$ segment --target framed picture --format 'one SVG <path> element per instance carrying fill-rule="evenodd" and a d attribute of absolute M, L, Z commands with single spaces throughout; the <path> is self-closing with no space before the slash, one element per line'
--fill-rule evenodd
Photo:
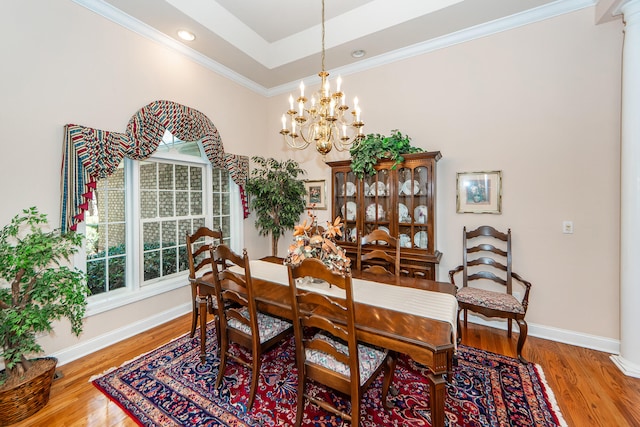
<path fill-rule="evenodd" d="M 485 172 L 461 172 L 457 173 L 457 213 L 486 213 L 501 214 L 502 188 L 501 171 L 487 171 Z"/>
<path fill-rule="evenodd" d="M 309 209 L 313 208 L 322 210 L 327 209 L 326 196 L 326 187 L 325 180 L 308 180 L 304 183 L 307 193 L 305 197 L 306 201 L 306 208 Z"/>

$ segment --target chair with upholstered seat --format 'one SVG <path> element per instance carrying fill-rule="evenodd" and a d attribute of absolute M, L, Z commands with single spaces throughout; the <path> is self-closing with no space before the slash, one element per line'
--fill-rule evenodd
<path fill-rule="evenodd" d="M 206 335 L 207 313 L 214 314 L 218 346 L 220 342 L 219 325 L 217 317 L 217 310 L 212 272 L 213 268 L 212 261 L 210 257 L 210 250 L 223 242 L 222 230 L 212 230 L 206 227 L 201 227 L 192 234 L 186 233 L 187 256 L 189 267 L 189 278 L 192 296 L 192 320 L 190 336 L 194 336 L 199 318 L 201 329 L 200 333 L 201 341 L 201 358 L 203 363 L 206 355 Z"/>
<path fill-rule="evenodd" d="M 292 324 L 285 320 L 259 312 L 253 293 L 253 287 L 248 256 L 245 248 L 242 256 L 235 253 L 227 246 L 223 244 L 212 250 L 212 257 L 215 262 L 226 267 L 214 275 L 214 281 L 218 306 L 218 313 L 221 333 L 220 356 L 220 363 L 216 383 L 216 388 L 220 387 L 229 358 L 252 370 L 250 394 L 247 405 L 247 410 L 252 407 L 258 385 L 262 354 L 276 345 L 292 332 Z M 234 353 L 231 343 L 235 343 L 251 351 L 251 364 L 247 363 L 239 356 Z M 234 265 L 243 270 L 241 274 L 230 270 Z"/>
<path fill-rule="evenodd" d="M 490 226 L 482 226 L 468 233 L 465 226 L 463 230 L 463 264 L 448 272 L 451 282 L 454 286 L 456 273 L 462 273 L 462 285 L 457 292 L 457 298 L 459 307 L 458 316 L 458 323 L 460 323 L 460 312 L 464 310 L 464 325 L 466 330 L 467 324 L 468 310 L 487 316 L 507 319 L 508 337 L 512 337 L 512 320 L 517 321 L 519 328 L 519 336 L 517 346 L 517 356 L 523 362 L 527 361 L 522 355 L 522 349 L 527 338 L 528 328 L 525 320 L 531 283 L 523 279 L 512 270 L 511 235 L 510 229 L 505 233 L 501 232 Z M 514 295 L 514 283 L 518 286 L 522 296 L 521 300 Z"/>
<path fill-rule="evenodd" d="M 362 237 L 357 249 L 357 269 L 364 272 L 387 275 L 400 275 L 400 246 L 397 239 L 389 234 L 386 230 L 377 229 Z M 369 252 L 368 248 L 373 248 Z"/>
<path fill-rule="evenodd" d="M 295 426 L 300 426 L 303 418 L 305 398 L 320 407 L 350 421 L 353 426 L 359 426 L 360 416 L 360 403 L 364 392 L 377 377 L 381 370 L 385 370 L 382 392 L 382 401 L 387 408 L 387 393 L 392 382 L 395 365 L 395 359 L 389 351 L 362 344 L 357 342 L 352 285 L 350 272 L 343 276 L 333 272 L 319 260 L 314 258 L 307 258 L 297 267 L 288 266 L 294 322 L 298 376 L 297 410 Z M 309 379 L 350 396 L 351 402 L 350 414 L 337 408 L 332 404 L 306 392 L 305 387 Z M 331 284 L 334 293 L 341 292 L 334 299 L 317 292 L 308 290 L 303 284 L 298 285 L 298 279 L 305 283 L 305 278 L 319 279 Z"/>

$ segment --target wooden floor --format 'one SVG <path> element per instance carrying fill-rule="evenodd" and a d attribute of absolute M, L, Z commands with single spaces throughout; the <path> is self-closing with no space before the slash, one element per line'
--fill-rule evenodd
<path fill-rule="evenodd" d="M 564 418 L 569 426 L 582 427 L 640 426 L 640 379 L 625 377 L 610 360 L 608 354 L 536 338 L 529 336 L 523 353 L 527 359 L 542 366 L 547 381 L 554 393 Z M 78 427 L 137 426 L 115 404 L 111 402 L 89 382 L 90 377 L 117 366 L 143 353 L 153 349 L 188 331 L 190 327 L 190 315 L 185 315 L 175 320 L 76 361 L 62 366 L 58 370 L 65 376 L 54 381 L 50 401 L 45 408 L 27 420 L 14 426 L 55 426 Z M 515 357 L 516 334 L 511 341 L 507 340 L 505 331 L 469 324 L 469 329 L 463 332 L 463 344 Z"/>

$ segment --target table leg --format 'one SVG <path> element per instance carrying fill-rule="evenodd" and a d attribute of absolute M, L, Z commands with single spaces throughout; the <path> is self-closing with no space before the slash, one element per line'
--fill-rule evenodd
<path fill-rule="evenodd" d="M 428 377 L 430 385 L 430 403 L 432 427 L 445 427 L 445 396 L 446 390 L 445 386 L 446 382 L 443 374 L 436 375 L 429 372 Z"/>

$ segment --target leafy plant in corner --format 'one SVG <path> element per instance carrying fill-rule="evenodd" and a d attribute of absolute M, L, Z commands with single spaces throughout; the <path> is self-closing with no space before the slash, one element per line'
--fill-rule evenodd
<path fill-rule="evenodd" d="M 247 181 L 246 188 L 248 194 L 252 196 L 249 207 L 256 213 L 256 227 L 261 235 L 271 235 L 272 243 L 272 255 L 277 256 L 278 241 L 285 231 L 293 230 L 305 208 L 305 197 L 306 192 L 303 181 L 297 177 L 306 173 L 294 160 L 278 161 L 272 158 L 266 159 L 262 157 L 256 156 L 252 158 L 256 165 Z"/>
<path fill-rule="evenodd" d="M 72 332 L 77 336 L 82 332 L 82 322 L 86 306 L 87 289 L 84 272 L 61 264 L 79 250 L 83 235 L 75 233 L 61 233 L 60 230 L 44 231 L 43 227 L 47 226 L 47 214 L 41 214 L 34 206 L 19 213 L 0 232 L 0 343 L 5 366 L 4 378 L 0 378 L 0 389 L 5 381 L 7 385 L 25 375 L 34 365 L 29 356 L 43 351 L 36 339 L 37 334 L 52 331 L 52 321 L 64 318 L 70 319 Z"/>
<path fill-rule="evenodd" d="M 390 136 L 386 136 L 379 134 L 368 134 L 357 144 L 350 149 L 351 159 L 351 168 L 357 178 L 362 179 L 366 175 L 375 175 L 374 165 L 381 159 L 395 160 L 392 169 L 405 160 L 402 154 L 417 153 L 425 150 L 410 145 L 411 138 L 407 135 L 403 135 L 399 130 L 392 130 Z"/>

